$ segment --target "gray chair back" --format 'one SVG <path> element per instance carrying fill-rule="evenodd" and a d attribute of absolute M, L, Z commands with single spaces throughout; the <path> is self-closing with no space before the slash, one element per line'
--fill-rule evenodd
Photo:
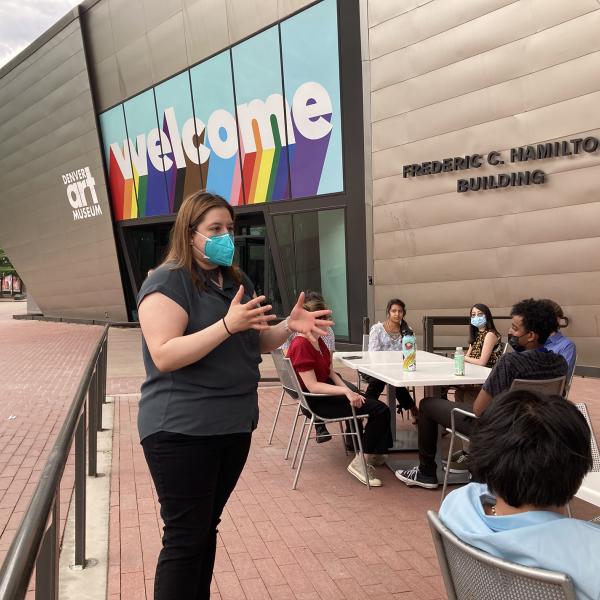
<path fill-rule="evenodd" d="M 575 365 L 566 383 L 564 394 L 565 398 L 568 398 L 570 390 L 572 385 L 573 379 L 575 373 L 575 369 L 577 362 L 577 353 L 575 356 Z"/>
<path fill-rule="evenodd" d="M 304 391 L 299 381 L 290 359 L 283 356 L 283 352 L 279 349 L 272 352 L 273 360 L 281 383 L 283 387 L 293 398 L 298 399 L 302 408 L 309 413 L 319 417 L 309 405 L 306 399 L 308 397 L 326 397 L 328 394 L 313 394 Z"/>
<path fill-rule="evenodd" d="M 563 395 L 565 387 L 566 376 L 562 376 L 556 378 L 540 380 L 514 379 L 510 388 L 510 390 L 514 390 L 518 389 L 550 394 Z"/>
<path fill-rule="evenodd" d="M 590 418 L 588 413 L 586 403 L 577 403 L 576 406 L 584 416 L 590 428 L 591 434 L 591 449 L 593 460 L 593 465 L 591 470 L 594 472 L 600 472 L 600 453 Z"/>
<path fill-rule="evenodd" d="M 452 533 L 440 520 L 436 512 L 428 511 L 427 515 L 449 600 L 577 600 L 572 580 L 566 574 L 515 564 L 493 556 L 465 543 Z"/>
<path fill-rule="evenodd" d="M 300 398 L 297 389 L 299 385 L 294 371 L 290 372 L 286 364 L 286 360 L 289 362 L 285 357 L 282 350 L 278 348 L 278 349 L 271 351 L 271 354 L 276 371 L 282 386 L 287 393 L 295 399 Z"/>

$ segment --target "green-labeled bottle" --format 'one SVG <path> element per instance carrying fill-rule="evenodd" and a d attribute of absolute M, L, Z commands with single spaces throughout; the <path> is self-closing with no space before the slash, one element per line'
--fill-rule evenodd
<path fill-rule="evenodd" d="M 465 376 L 465 359 L 464 352 L 462 347 L 457 347 L 454 356 L 454 374 L 457 376 Z"/>

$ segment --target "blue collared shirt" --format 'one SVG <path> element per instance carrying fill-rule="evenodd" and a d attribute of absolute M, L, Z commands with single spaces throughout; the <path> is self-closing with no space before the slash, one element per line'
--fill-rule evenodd
<path fill-rule="evenodd" d="M 458 537 L 467 543 L 493 555 L 518 564 L 566 573 L 573 580 L 579 600 L 600 600 L 600 570 L 597 565 L 600 554 L 600 526 L 588 522 L 566 517 L 557 513 L 548 511 L 533 511 L 503 516 L 489 516 L 484 513 L 483 503 L 496 503 L 485 484 L 471 483 L 449 494 L 443 502 L 439 515 L 444 524 Z"/>
<path fill-rule="evenodd" d="M 544 346 L 548 350 L 564 357 L 568 365 L 567 383 L 569 381 L 575 368 L 576 356 L 576 345 L 572 340 L 557 331 L 548 338 Z"/>

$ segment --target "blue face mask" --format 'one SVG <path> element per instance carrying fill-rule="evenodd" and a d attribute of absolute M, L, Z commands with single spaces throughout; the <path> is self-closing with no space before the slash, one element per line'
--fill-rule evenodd
<path fill-rule="evenodd" d="M 475 317 L 471 317 L 471 325 L 478 328 L 480 327 L 484 327 L 486 324 L 486 317 L 484 316 L 473 316 Z"/>
<path fill-rule="evenodd" d="M 204 257 L 213 264 L 228 267 L 232 265 L 235 251 L 234 236 L 228 233 L 209 237 L 205 236 L 199 232 L 195 232 L 197 233 L 206 239 L 204 251 Z"/>

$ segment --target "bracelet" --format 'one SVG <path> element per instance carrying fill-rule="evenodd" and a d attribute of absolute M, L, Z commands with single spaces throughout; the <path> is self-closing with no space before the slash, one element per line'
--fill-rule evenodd
<path fill-rule="evenodd" d="M 284 326 L 285 328 L 288 333 L 292 333 L 292 331 L 289 326 L 289 322 L 290 316 L 286 317 L 284 321 L 283 320 Z"/>
<path fill-rule="evenodd" d="M 223 317 L 222 320 L 224 326 L 226 330 L 230 337 L 231 335 L 232 337 L 232 333 L 227 326 L 225 319 L 225 317 Z"/>

